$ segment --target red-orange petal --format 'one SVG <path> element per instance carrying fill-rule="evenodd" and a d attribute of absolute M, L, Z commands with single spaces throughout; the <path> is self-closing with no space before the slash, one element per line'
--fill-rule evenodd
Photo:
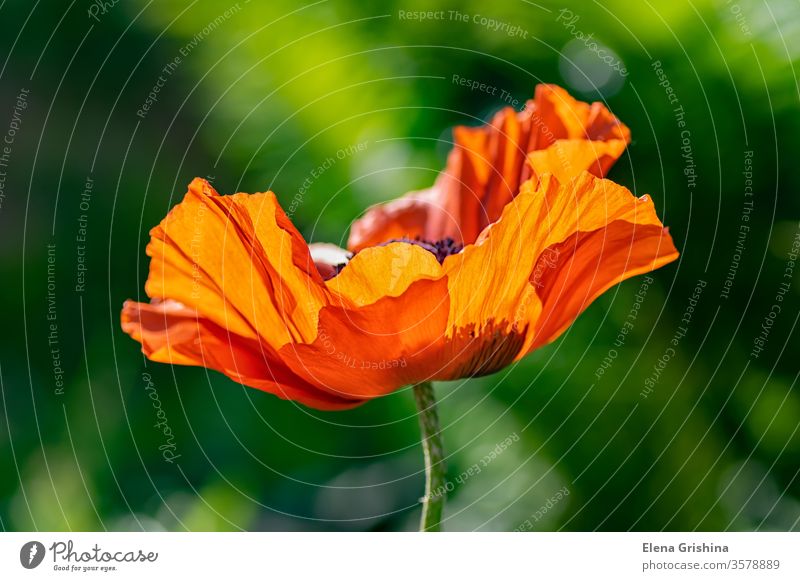
<path fill-rule="evenodd" d="M 236 381 L 323 409 L 347 407 L 366 398 L 384 394 L 429 373 L 423 361 L 431 352 L 428 348 L 443 339 L 448 301 L 440 263 L 431 253 L 413 244 L 395 243 L 365 251 L 354 257 L 340 275 L 324 281 L 317 268 L 329 265 L 314 247 L 316 257 L 278 205 L 273 193 L 220 196 L 203 180 L 194 180 L 186 196 L 152 232 L 148 252 L 152 261 L 146 289 L 154 304 L 127 302 L 123 309 L 123 329 L 142 345 L 144 353 L 153 360 L 204 366 L 221 371 Z M 333 337 L 338 348 L 329 349 Z"/>
<path fill-rule="evenodd" d="M 554 339 L 604 290 L 625 278 L 655 269 L 676 259 L 678 254 L 656 215 L 650 198 L 636 198 L 627 189 L 612 182 L 584 173 L 564 185 L 552 176 L 545 176 L 540 183 L 526 182 L 513 202 L 506 207 L 500 219 L 485 230 L 474 245 L 466 246 L 462 253 L 448 257 L 443 266 L 448 278 L 451 310 L 448 321 L 448 336 L 456 353 L 461 348 L 466 359 L 456 360 L 439 379 L 453 379 L 468 370 L 486 373 L 496 370 L 534 348 Z M 480 361 L 490 357 L 489 364 Z"/>
<path fill-rule="evenodd" d="M 443 271 L 433 254 L 416 245 L 397 242 L 386 245 L 370 248 L 356 254 L 338 276 L 326 282 L 331 295 L 330 304 L 319 312 L 319 334 L 313 342 L 289 344 L 280 349 L 280 355 L 293 371 L 308 381 L 322 386 L 333 394 L 350 398 L 369 398 L 387 394 L 398 388 L 430 378 L 441 364 L 440 357 L 449 311 L 447 284 Z"/>
<path fill-rule="evenodd" d="M 532 101 L 520 113 L 508 107 L 497 113 L 489 124 L 479 127 L 455 127 L 454 146 L 448 157 L 447 166 L 430 189 L 410 193 L 389 203 L 374 206 L 352 225 L 348 247 L 355 251 L 392 239 L 421 237 L 430 240 L 440 240 L 449 237 L 464 243 L 472 243 L 486 226 L 499 218 L 503 209 L 517 194 L 523 181 L 551 172 L 564 182 L 587 170 L 601 177 L 623 152 L 630 139 L 630 131 L 600 103 L 587 104 L 577 101 L 562 89 L 553 85 L 538 85 Z"/>
<path fill-rule="evenodd" d="M 151 258 L 150 271 L 145 289 L 153 304 L 126 302 L 122 312 L 123 329 L 142 344 L 143 352 L 153 360 L 192 365 L 201 365 L 221 371 L 236 381 L 323 409 L 350 407 L 358 402 L 334 395 L 292 373 L 276 352 L 287 343 L 314 339 L 317 335 L 318 311 L 328 299 L 326 290 L 305 242 L 286 216 L 272 193 L 220 196 L 206 180 L 194 179 L 185 197 L 152 232 L 147 252 Z"/>
<path fill-rule="evenodd" d="M 182 203 L 174 207 L 160 225 L 152 229 L 147 254 L 151 257 L 150 270 L 145 289 L 149 297 L 162 300 L 171 299 L 198 311 L 213 322 L 242 336 L 266 341 L 276 348 L 290 341 L 313 339 L 316 334 L 316 315 L 325 300 L 321 277 L 315 266 L 306 243 L 285 215 L 272 192 L 220 196 L 206 180 L 194 179 Z"/>
<path fill-rule="evenodd" d="M 215 370 L 244 385 L 266 391 L 284 399 L 297 401 L 311 407 L 328 410 L 345 409 L 360 404 L 364 401 L 339 397 L 319 389 L 292 372 L 265 343 L 241 336 L 224 328 L 175 301 L 168 300 L 152 304 L 125 301 L 121 316 L 122 330 L 141 343 L 144 354 L 151 360 L 164 363 L 206 367 Z"/>
<path fill-rule="evenodd" d="M 645 224 L 620 220 L 615 220 L 602 229 L 589 232 L 577 232 L 563 242 L 548 248 L 549 253 L 534 270 L 534 275 L 538 272 L 540 277 L 532 282 L 542 303 L 542 312 L 537 322 L 533 341 L 526 351 L 531 351 L 553 340 L 566 330 L 583 310 L 609 288 L 625 279 L 654 270 L 675 260 L 679 256 L 667 229 L 655 224 Z"/>
<path fill-rule="evenodd" d="M 619 140 L 630 143 L 630 132 L 600 101 L 589 104 L 574 99 L 564 88 L 552 85 L 537 85 L 535 97 L 536 108 L 535 115 L 538 119 L 536 125 L 540 128 L 538 149 L 542 149 L 558 140 L 576 139 L 599 141 Z"/>

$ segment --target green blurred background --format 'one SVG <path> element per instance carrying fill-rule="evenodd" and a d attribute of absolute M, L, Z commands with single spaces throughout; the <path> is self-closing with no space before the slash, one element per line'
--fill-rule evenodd
<path fill-rule="evenodd" d="M 220 192 L 274 190 L 308 240 L 344 243 L 350 223 L 369 205 L 430 184 L 445 161 L 453 124 L 477 124 L 504 104 L 503 94 L 524 103 L 538 82 L 556 82 L 584 100 L 603 100 L 632 129 L 633 143 L 609 176 L 639 194 L 650 193 L 682 253 L 680 260 L 655 273 L 651 285 L 639 276 L 607 292 L 556 342 L 493 377 L 437 385 L 452 484 L 444 526 L 450 530 L 706 530 L 797 529 L 800 518 L 800 395 L 797 389 L 798 275 L 786 271 L 800 216 L 797 163 L 800 128 L 796 63 L 800 55 L 800 7 L 795 0 L 538 2 L 345 2 L 193 2 L 128 0 L 121 2 L 0 2 L 0 135 L 16 120 L 0 213 L 3 332 L 0 336 L 0 524 L 4 530 L 413 530 L 423 487 L 421 450 L 411 394 L 405 390 L 348 412 L 326 413 L 305 409 L 203 370 L 147 363 L 117 323 L 122 300 L 143 296 L 147 232 L 180 199 L 193 176 L 209 177 Z M 685 335 L 660 374 L 654 370 L 678 330 L 698 280 L 706 282 Z M 164 461 L 153 392 L 173 433 L 175 461 Z M 300 192 L 304 180 L 337 151 L 361 143 L 363 150 L 337 161 Z M 600 42 L 625 64 L 626 77 L 611 70 L 586 46 Z M 760 355 L 751 351 L 774 304 L 781 305 Z M 497 91 L 473 91 L 452 81 L 453 75 L 489 84 Z M 441 19 L 410 20 L 407 11 L 444 10 Z M 639 313 L 622 345 L 614 345 L 635 304 Z M 51 285 L 55 303 L 48 303 L 48 245 L 55 245 Z M 480 460 L 508 437 L 515 441 L 484 466 Z M 80 251 L 85 251 L 85 290 L 76 291 Z M 58 391 L 53 346 L 63 373 L 63 394 Z M 656 60 L 679 101 L 669 101 Z M 157 100 L 141 111 L 161 75 Z M 494 31 L 481 17 L 509 24 Z M 678 127 L 677 105 L 685 110 L 685 128 Z M 477 462 L 481 473 L 462 477 Z M 790 286 L 778 303 L 781 282 Z"/>

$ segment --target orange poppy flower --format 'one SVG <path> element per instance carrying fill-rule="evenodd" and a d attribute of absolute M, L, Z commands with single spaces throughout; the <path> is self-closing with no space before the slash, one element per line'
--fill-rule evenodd
<path fill-rule="evenodd" d="M 183 201 L 152 231 L 147 253 L 152 259 L 145 289 L 151 303 L 125 302 L 121 327 L 139 342 L 150 360 L 214 368 L 236 381 L 320 409 L 343 409 L 425 380 L 449 380 L 495 372 L 558 337 L 595 298 L 615 283 L 671 262 L 678 254 L 649 197 L 636 198 L 626 188 L 599 177 L 624 149 L 629 133 L 603 106 L 580 104 L 555 87 L 538 87 L 535 101 L 521 114 L 503 110 L 486 129 L 459 128 L 447 168 L 432 189 L 370 211 L 354 230 L 350 240 L 353 256 L 331 245 L 308 245 L 280 207 L 273 192 L 220 196 L 206 180 L 194 179 Z"/>

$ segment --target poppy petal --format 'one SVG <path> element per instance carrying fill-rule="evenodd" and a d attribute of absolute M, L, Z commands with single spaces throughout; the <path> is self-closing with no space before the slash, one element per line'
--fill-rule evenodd
<path fill-rule="evenodd" d="M 537 125 L 540 129 L 540 140 L 538 149 L 542 149 L 562 139 L 577 139 L 595 141 L 621 140 L 627 143 L 630 142 L 630 131 L 600 101 L 589 104 L 576 100 L 564 88 L 551 84 L 542 84 L 537 86 L 534 100 L 536 105 L 535 114 L 539 120 Z"/>
<path fill-rule="evenodd" d="M 143 344 L 143 351 L 156 360 L 212 367 L 243 383 L 269 391 L 287 390 L 281 379 L 296 380 L 300 391 L 290 397 L 317 407 L 354 405 L 352 401 L 387 393 L 426 373 L 431 346 L 442 340 L 448 314 L 447 286 L 435 255 L 417 245 L 399 242 L 368 249 L 354 256 L 338 275 L 324 282 L 318 267 L 343 256 L 329 245 L 308 247 L 280 208 L 273 194 L 219 196 L 205 180 L 194 180 L 184 201 L 173 209 L 159 227 L 153 229 L 148 251 L 152 259 L 146 290 L 156 304 L 127 303 L 123 311 L 124 330 Z M 199 351 L 199 340 L 224 354 L 222 361 Z M 270 382 L 266 364 L 277 379 Z M 330 350 L 332 338 L 338 348 Z"/>
<path fill-rule="evenodd" d="M 585 173 L 563 185 L 547 174 L 537 186 L 532 180 L 523 184 L 520 194 L 505 209 L 500 219 L 483 231 L 475 244 L 446 259 L 443 266 L 448 277 L 451 302 L 448 337 L 458 337 L 467 329 L 471 337 L 482 338 L 477 350 L 489 348 L 505 353 L 508 363 L 536 345 L 552 340 L 603 290 L 625 278 L 657 268 L 675 259 L 678 254 L 657 217 L 651 200 L 635 198 L 627 189 L 612 182 Z M 551 248 L 560 243 L 564 249 L 548 276 L 540 281 L 542 261 L 550 259 Z M 559 281 L 564 296 L 584 296 L 582 300 L 555 309 L 553 301 L 559 294 L 550 292 Z M 603 270 L 603 275 L 590 276 L 587 264 Z M 663 242 L 659 245 L 654 237 L 656 231 Z M 609 238 L 607 247 L 603 246 L 604 237 Z M 503 367 L 503 361 L 496 361 L 496 367 Z M 512 355 L 513 346 L 520 348 Z M 575 256 L 575 263 L 566 259 Z M 572 254 L 565 251 L 574 247 Z"/>
<path fill-rule="evenodd" d="M 312 343 L 286 345 L 278 353 L 296 374 L 338 396 L 346 398 L 371 398 L 387 394 L 403 386 L 430 379 L 441 365 L 441 356 L 449 310 L 446 278 L 439 278 L 417 280 L 408 285 L 403 293 L 397 296 L 384 296 L 372 302 L 378 294 L 367 288 L 365 296 L 350 293 L 349 284 L 341 287 L 342 296 L 364 305 L 333 304 L 322 309 L 319 314 L 319 335 Z"/>
<path fill-rule="evenodd" d="M 437 205 L 437 194 L 433 187 L 429 189 L 412 192 L 390 202 L 375 205 L 368 209 L 362 218 L 352 223 L 348 246 L 351 251 L 358 252 L 366 248 L 373 247 L 389 240 L 422 238 L 429 239 L 428 223 L 432 220 L 435 213 L 447 214 L 447 208 Z"/>
<path fill-rule="evenodd" d="M 449 237 L 466 244 L 472 243 L 484 227 L 499 218 L 503 209 L 517 194 L 522 183 L 532 177 L 552 173 L 565 181 L 587 170 L 601 177 L 622 153 L 630 139 L 630 131 L 600 103 L 587 104 L 577 101 L 561 88 L 553 85 L 538 85 L 534 97 L 520 113 L 509 107 L 497 113 L 489 124 L 479 127 L 455 127 L 454 145 L 444 170 L 430 189 L 407 194 L 398 200 L 374 206 L 352 225 L 348 246 L 353 252 L 393 238 L 413 238 L 417 236 L 429 240 L 440 240 Z M 583 142 L 593 142 L 587 147 Z"/>
<path fill-rule="evenodd" d="M 203 179 L 194 179 L 185 197 L 152 232 L 147 254 L 151 257 L 150 270 L 145 290 L 152 299 L 172 299 L 198 311 L 205 318 L 244 337 L 266 341 L 275 348 L 291 341 L 313 340 L 316 335 L 317 313 L 325 301 L 322 280 L 311 258 L 307 245 L 281 209 L 273 193 L 220 195 Z"/>
<path fill-rule="evenodd" d="M 546 149 L 535 151 L 528 154 L 528 161 L 535 176 L 551 174 L 564 184 L 584 170 L 598 177 L 604 176 L 613 164 L 623 153 L 627 145 L 625 141 L 620 140 L 598 141 L 576 140 L 558 140 Z"/>
<path fill-rule="evenodd" d="M 331 294 L 330 304 L 319 312 L 319 334 L 313 343 L 286 345 L 279 353 L 295 373 L 339 396 L 351 398 L 369 398 L 387 394 L 403 386 L 428 379 L 436 368 L 440 346 L 444 338 L 449 309 L 447 286 L 442 267 L 432 253 L 417 245 L 403 242 L 394 243 L 368 248 L 356 254 L 338 276 L 325 283 Z"/>
<path fill-rule="evenodd" d="M 414 281 L 425 279 L 437 279 L 443 276 L 442 267 L 432 253 L 418 245 L 402 242 L 395 242 L 365 249 L 356 254 L 338 276 L 328 281 L 327 286 L 344 306 L 361 306 L 373 303 L 384 297 L 396 297 L 402 295 Z"/>
<path fill-rule="evenodd" d="M 362 401 L 337 397 L 318 389 L 296 375 L 262 343 L 233 333 L 202 317 L 195 311 L 175 301 L 168 300 L 153 304 L 125 301 L 121 317 L 123 330 L 142 344 L 142 350 L 150 360 L 165 363 L 206 367 L 223 373 L 232 379 L 244 385 L 272 393 L 284 399 L 293 400 L 318 409 L 343 409 L 359 405 Z"/>
<path fill-rule="evenodd" d="M 563 242 L 548 249 L 550 253 L 547 264 L 535 270 L 541 276 L 534 282 L 542 304 L 542 312 L 537 323 L 535 338 L 528 350 L 535 349 L 554 340 L 566 330 L 583 310 L 607 289 L 628 278 L 654 270 L 673 261 L 679 256 L 667 229 L 658 225 L 616 220 L 601 229 L 590 232 L 577 232 Z M 643 212 L 652 211 L 644 207 Z"/>

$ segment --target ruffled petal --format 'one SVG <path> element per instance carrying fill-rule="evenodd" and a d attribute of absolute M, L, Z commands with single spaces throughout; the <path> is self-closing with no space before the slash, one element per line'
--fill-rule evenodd
<path fill-rule="evenodd" d="M 122 329 L 141 344 L 143 352 L 151 360 L 164 363 L 206 367 L 223 373 L 235 381 L 314 408 L 330 410 L 353 407 L 363 401 L 338 397 L 317 388 L 290 371 L 288 367 L 265 344 L 237 334 L 223 328 L 176 301 L 169 300 L 152 304 L 125 301 L 121 315 Z"/>
<path fill-rule="evenodd" d="M 151 234 L 151 266 L 146 288 L 153 304 L 127 302 L 123 310 L 123 329 L 141 344 L 146 355 L 154 360 L 189 365 L 201 365 L 221 371 L 236 381 L 323 409 L 348 407 L 367 398 L 387 393 L 430 373 L 427 362 L 434 345 L 443 338 L 449 303 L 442 268 L 435 256 L 417 245 L 399 242 L 365 250 L 352 258 L 338 275 L 323 281 L 322 270 L 346 256 L 330 245 L 309 247 L 283 213 L 273 194 L 219 196 L 205 180 L 194 180 L 186 197 Z"/>
<path fill-rule="evenodd" d="M 433 254 L 417 245 L 403 242 L 394 242 L 385 245 L 368 248 L 357 253 L 339 275 L 326 283 L 328 288 L 335 296 L 331 301 L 347 307 L 356 307 L 371 304 L 384 297 L 396 297 L 401 295 L 417 280 L 442 278 L 443 274 L 442 268 Z"/>
<path fill-rule="evenodd" d="M 527 348 L 526 353 L 550 342 L 560 336 L 593 301 L 609 288 L 628 278 L 655 270 L 677 259 L 679 254 L 667 229 L 644 220 L 632 222 L 623 219 L 612 221 L 604 228 L 588 232 L 577 232 L 563 242 L 549 248 L 535 269 L 531 282 L 535 285 L 542 304 L 542 312 L 537 322 L 533 340 Z M 654 215 L 653 202 L 643 201 L 640 213 Z"/>
<path fill-rule="evenodd" d="M 564 184 L 585 170 L 598 177 L 604 176 L 610 168 L 622 154 L 627 146 L 626 142 L 621 140 L 599 141 L 573 140 L 559 140 L 545 149 L 531 152 L 528 156 L 528 161 L 536 177 L 551 174 Z"/>
<path fill-rule="evenodd" d="M 427 239 L 429 223 L 435 221 L 434 214 L 440 214 L 445 218 L 449 211 L 443 206 L 437 205 L 437 193 L 433 188 L 414 192 L 389 202 L 372 206 L 363 216 L 352 224 L 348 244 L 349 250 L 355 252 L 378 245 L 389 240 L 422 238 Z"/>
<path fill-rule="evenodd" d="M 621 185 L 585 173 L 562 186 L 553 176 L 545 176 L 537 186 L 534 181 L 526 182 L 513 202 L 506 207 L 500 219 L 485 230 L 474 245 L 468 246 L 459 254 L 448 257 L 443 266 L 448 279 L 450 302 L 448 333 L 454 352 L 461 350 L 465 356 L 453 362 L 438 379 L 452 379 L 464 374 L 483 374 L 499 369 L 536 347 L 554 339 L 605 289 L 625 278 L 657 268 L 675 259 L 677 252 L 656 215 L 650 198 L 637 198 Z M 489 364 L 480 360 L 490 358 Z"/>
<path fill-rule="evenodd" d="M 319 317 L 319 333 L 315 342 L 285 346 L 279 353 L 295 373 L 341 397 L 369 398 L 387 394 L 403 386 L 428 379 L 440 364 L 438 359 L 444 339 L 449 309 L 447 286 L 442 267 L 432 253 L 417 245 L 401 242 L 395 242 L 386 245 L 368 248 L 356 254 L 338 276 L 326 282 L 330 295 L 330 304 L 321 310 Z"/>
<path fill-rule="evenodd" d="M 539 141 L 537 149 L 543 149 L 559 140 L 568 139 L 577 139 L 595 141 L 621 140 L 627 143 L 630 142 L 630 132 L 600 101 L 589 104 L 576 100 L 563 88 L 552 85 L 537 85 L 535 96 L 535 117 L 539 120 L 535 123 L 539 128 Z"/>
<path fill-rule="evenodd" d="M 150 271 L 145 289 L 153 304 L 127 302 L 123 310 L 123 329 L 142 344 L 143 351 L 153 360 L 204 366 L 221 371 L 236 381 L 323 409 L 349 407 L 358 402 L 336 396 L 292 373 L 276 354 L 281 347 L 292 342 L 313 341 L 317 336 L 318 312 L 328 302 L 328 293 L 305 242 L 286 216 L 272 193 L 220 196 L 206 180 L 194 179 L 185 197 L 152 232 L 146 253 L 151 257 Z"/>
<path fill-rule="evenodd" d="M 324 286 L 305 242 L 281 209 L 273 193 L 220 196 L 206 180 L 194 179 L 185 197 L 152 232 L 147 254 L 151 257 L 150 270 L 145 289 L 151 299 L 172 299 L 196 310 L 211 321 L 244 337 L 266 341 L 276 348 L 292 341 L 312 340 L 316 335 L 317 312 L 325 302 Z"/>
<path fill-rule="evenodd" d="M 389 203 L 374 206 L 352 225 L 348 248 L 355 251 L 392 239 L 420 237 L 429 240 L 440 240 L 449 237 L 466 244 L 472 243 L 486 226 L 499 218 L 504 208 L 517 194 L 523 182 L 551 172 L 564 182 L 587 170 L 601 177 L 623 152 L 630 139 L 629 130 L 600 103 L 587 104 L 575 100 L 562 89 L 553 85 L 538 85 L 534 97 L 520 113 L 508 107 L 497 113 L 488 125 L 473 128 L 460 126 L 454 129 L 454 147 L 448 157 L 447 166 L 430 189 L 411 193 Z"/>
<path fill-rule="evenodd" d="M 319 316 L 319 336 L 311 343 L 285 345 L 280 351 L 280 356 L 294 372 L 308 381 L 324 387 L 335 395 L 346 398 L 371 398 L 387 394 L 401 387 L 430 379 L 441 366 L 449 308 L 446 279 L 441 276 L 436 279 L 415 280 L 399 296 L 385 296 L 374 302 L 369 298 L 362 298 L 363 306 L 348 307 L 344 303 L 323 308 Z"/>

